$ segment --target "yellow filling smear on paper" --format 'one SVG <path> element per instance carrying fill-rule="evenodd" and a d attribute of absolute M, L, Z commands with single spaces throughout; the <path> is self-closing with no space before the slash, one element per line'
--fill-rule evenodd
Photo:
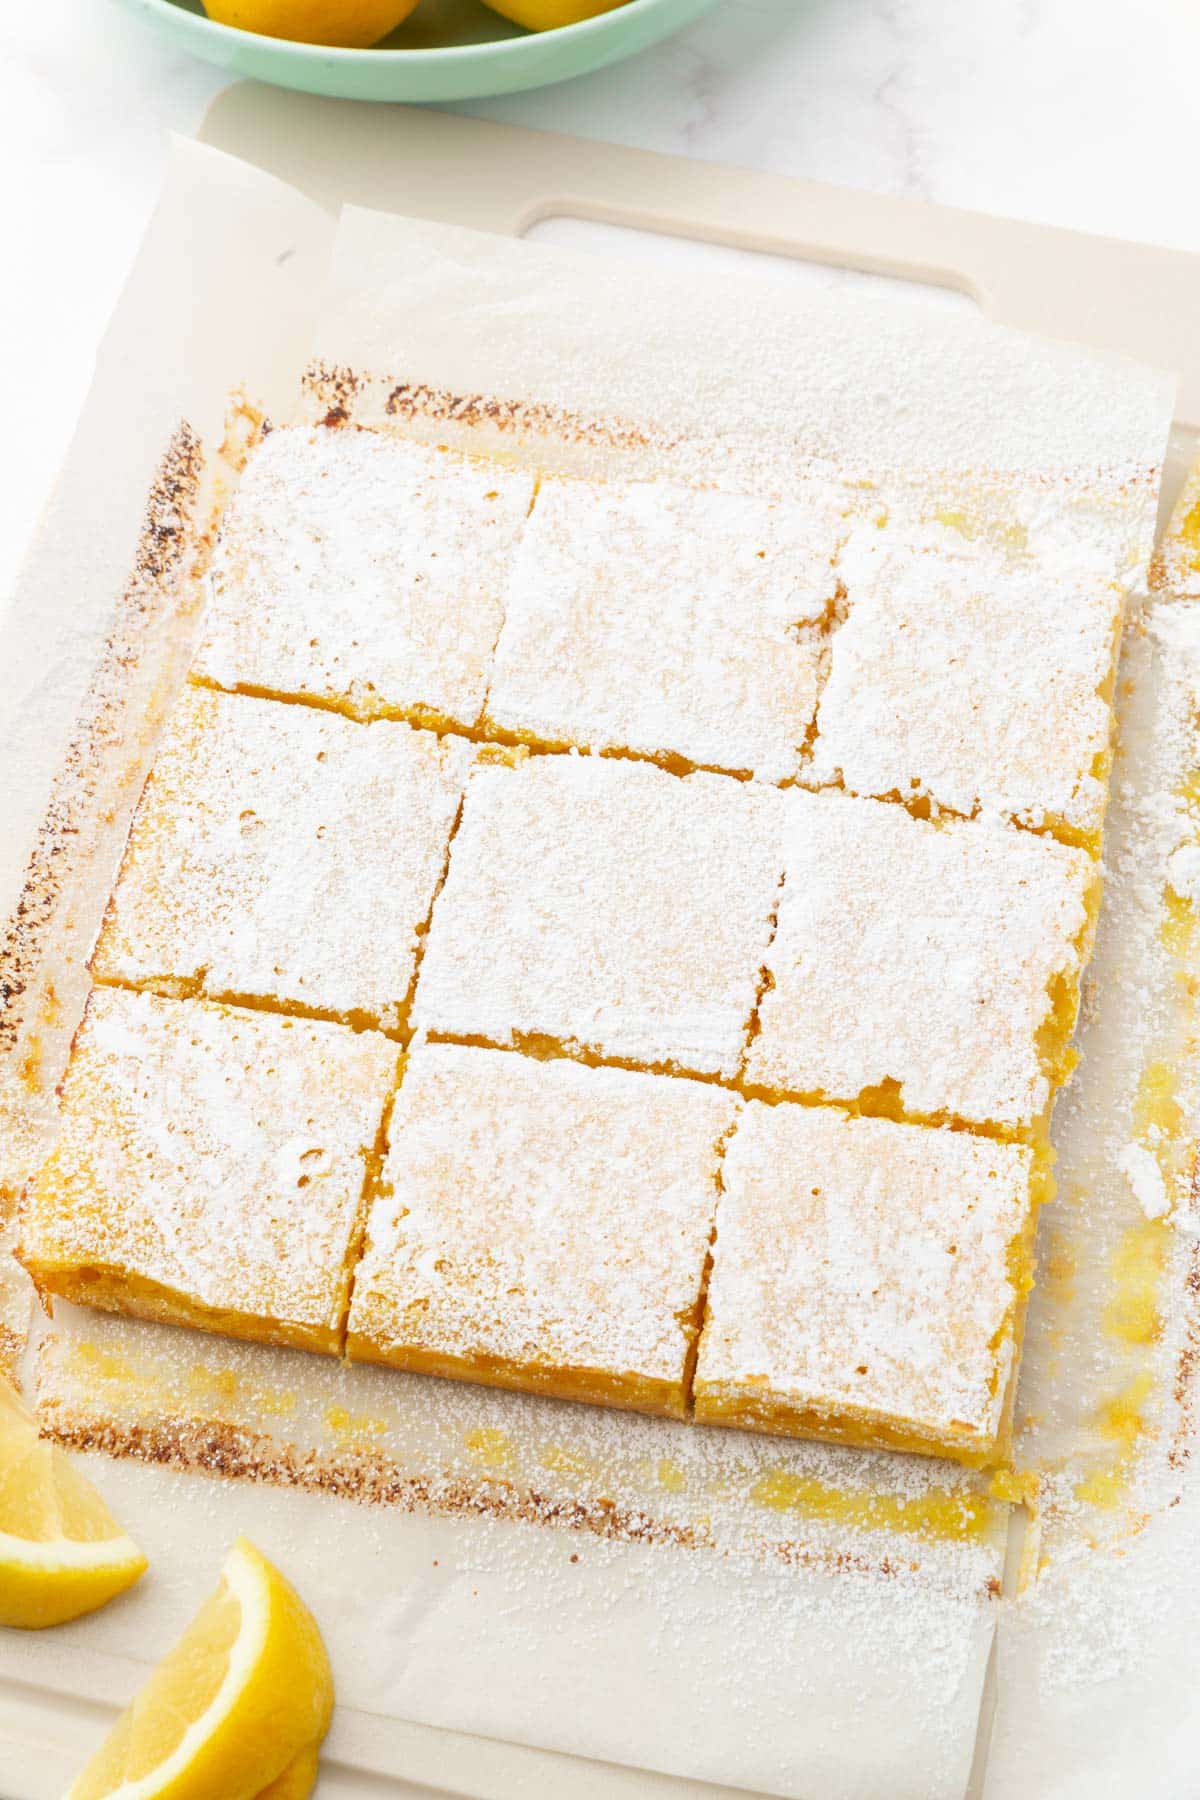
<path fill-rule="evenodd" d="M 474 1460 L 489 1472 L 506 1473 L 513 1471 L 516 1464 L 515 1448 L 507 1434 L 493 1428 L 477 1428 L 464 1433 L 464 1443 Z"/>
<path fill-rule="evenodd" d="M 1114 1285 L 1104 1313 L 1104 1326 L 1110 1336 L 1128 1345 L 1143 1346 L 1156 1342 L 1160 1334 L 1162 1322 L 1159 1290 L 1165 1264 L 1170 1228 L 1164 1220 L 1144 1219 L 1128 1228 L 1110 1259 Z"/>
<path fill-rule="evenodd" d="M 891 1494 L 847 1490 L 781 1468 L 762 1474 L 750 1489 L 749 1499 L 771 1512 L 799 1514 L 808 1520 L 866 1530 L 884 1530 L 948 1541 L 979 1541 L 986 1537 L 996 1518 L 995 1508 L 986 1493 L 934 1487 L 915 1499 Z"/>
<path fill-rule="evenodd" d="M 339 1405 L 332 1405 L 325 1410 L 325 1423 L 341 1448 L 386 1434 L 389 1429 L 387 1419 L 366 1413 L 353 1414 Z"/>
<path fill-rule="evenodd" d="M 540 1458 L 541 1466 L 550 1471 L 566 1474 L 578 1480 L 595 1480 L 599 1478 L 599 1473 L 594 1464 L 580 1453 L 556 1444 L 549 1444 L 542 1452 Z"/>
<path fill-rule="evenodd" d="M 1096 1425 L 1100 1436 L 1116 1446 L 1116 1455 L 1094 1470 L 1075 1485 L 1077 1499 L 1108 1510 L 1119 1504 L 1127 1489 L 1139 1441 L 1148 1429 L 1144 1408 L 1154 1384 L 1152 1373 L 1147 1370 L 1134 1378 L 1122 1393 L 1101 1406 L 1097 1414 Z"/>

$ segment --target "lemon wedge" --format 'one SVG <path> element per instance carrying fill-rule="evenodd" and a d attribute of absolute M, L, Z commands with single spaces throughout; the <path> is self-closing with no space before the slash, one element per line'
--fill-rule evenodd
<path fill-rule="evenodd" d="M 164 1661 L 159 1665 L 71 1789 L 67 1800 L 259 1800 L 298 1800 L 312 1788 L 317 1749 L 329 1726 L 334 1691 L 328 1660 L 316 1623 L 291 1586 L 247 1540 L 239 1537 L 224 1562 L 221 1582 Z"/>
<path fill-rule="evenodd" d="M 0 1625 L 41 1629 L 95 1610 L 138 1579 L 148 1564 L 134 1542 L 122 1532 L 98 1494 L 60 1449 L 40 1439 L 35 1422 L 6 1379 L 0 1374 Z"/>
<path fill-rule="evenodd" d="M 313 1745 L 300 1752 L 283 1773 L 265 1789 L 260 1790 L 254 1800 L 307 1800 L 316 1783 L 319 1761 L 319 1746 Z"/>

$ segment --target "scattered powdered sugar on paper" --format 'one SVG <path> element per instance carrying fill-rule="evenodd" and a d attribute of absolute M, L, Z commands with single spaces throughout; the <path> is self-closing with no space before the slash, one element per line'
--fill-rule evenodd
<path fill-rule="evenodd" d="M 1193 907 L 1200 907 L 1200 846 L 1193 841 L 1177 846 L 1171 853 L 1167 862 L 1167 877 L 1170 886 L 1175 893 Z"/>
<path fill-rule="evenodd" d="M 969 319 L 931 318 L 917 303 L 882 304 L 860 295 L 794 297 L 751 278 L 695 278 L 637 263 L 554 249 L 454 226 L 347 207 L 338 226 L 330 288 L 316 326 L 314 353 L 327 364 L 389 374 L 376 403 L 384 419 L 420 413 L 440 390 L 458 399 L 460 416 L 482 414 L 485 396 L 494 408 L 479 424 L 503 442 L 506 403 L 536 402 L 556 415 L 543 435 L 564 441 L 568 419 L 619 421 L 625 447 L 637 456 L 637 433 L 671 443 L 678 473 L 689 443 L 709 446 L 709 460 L 762 464 L 772 456 L 831 456 L 877 477 L 889 469 L 939 476 L 952 469 L 1101 479 L 1115 491 L 1150 474 L 1150 507 L 1170 417 L 1174 380 L 1148 368 Z M 637 319 L 637 356 L 629 354 L 629 320 Z"/>
<path fill-rule="evenodd" d="M 327 1495 L 241 1481 L 234 1488 L 127 1459 L 104 1466 L 105 1491 L 164 1572 L 131 1622 L 116 1617 L 114 1647 L 143 1657 L 146 1628 L 166 1636 L 169 1606 L 185 1611 L 189 1595 L 172 1578 L 171 1540 L 188 1542 L 195 1561 L 216 1564 L 227 1541 L 231 1490 L 241 1526 L 280 1567 L 308 1569 L 305 1588 L 337 1668 L 344 1722 L 358 1709 L 672 1771 L 688 1779 L 751 1783 L 756 1791 L 808 1797 L 816 1790 L 842 1800 L 960 1800 L 971 1758 L 977 1702 L 994 1621 L 993 1603 L 960 1585 L 931 1580 L 934 1553 L 914 1540 L 890 1572 L 808 1564 L 774 1555 L 717 1555 L 649 1537 L 605 1536 L 548 1518 L 535 1529 L 499 1512 L 507 1477 L 495 1477 L 496 1509 L 467 1512 L 341 1505 Z M 94 1320 L 83 1338 L 48 1347 L 41 1361 L 46 1392 L 89 1378 L 101 1394 L 160 1374 L 129 1321 Z M 201 1343 L 198 1367 L 193 1339 L 189 1394 L 196 1413 L 213 1411 L 212 1393 L 238 1393 L 244 1347 Z M 282 1400 L 302 1359 L 262 1352 L 281 1377 L 281 1390 L 256 1394 L 261 1405 Z M 642 1453 L 670 1427 L 630 1417 Z M 551 1422 L 585 1410 L 531 1402 Z M 170 1347 L 180 1334 L 156 1333 L 169 1363 L 186 1373 Z M 339 1389 L 341 1431 L 359 1389 Z M 55 1426 L 70 1419 L 52 1402 L 42 1413 Z M 567 1449 L 552 1423 L 545 1450 Z M 211 1466 L 220 1466 L 220 1440 L 211 1433 Z M 544 1481 L 565 1484 L 568 1477 L 547 1466 Z M 108 1372 L 118 1360 L 128 1370 L 121 1384 Z M 558 1791 L 543 1768 L 534 1783 Z M 408 1464 L 421 1467 L 420 1448 L 410 1447 Z M 713 1495 L 708 1512 L 727 1510 Z"/>
<path fill-rule="evenodd" d="M 1139 1143 L 1130 1143 L 1118 1155 L 1118 1164 L 1142 1210 L 1149 1219 L 1158 1218 L 1169 1209 L 1170 1202 L 1163 1173 L 1152 1150 Z"/>
<path fill-rule="evenodd" d="M 987 1800 L 1016 1800 L 1027 1793 L 1031 1766 L 1047 1792 L 1075 1800 L 1173 1800 L 1191 1791 L 1198 1746 L 1191 1647 L 1197 1496 L 1193 1473 L 1197 1266 L 1194 1185 L 1196 1090 L 1194 993 L 1195 925 L 1185 879 L 1199 828 L 1194 781 L 1200 762 L 1200 622 L 1194 604 L 1168 596 L 1152 600 L 1127 636 L 1120 678 L 1121 737 L 1106 853 L 1108 879 L 1094 966 L 1101 1001 L 1081 1033 L 1082 1065 L 1055 1118 L 1060 1203 L 1043 1214 L 1042 1279 L 1032 1296 L 1019 1401 L 1025 1416 L 1016 1456 L 1037 1474 L 1037 1522 L 1026 1587 L 1000 1619 L 997 1715 L 984 1791 Z"/>
<path fill-rule="evenodd" d="M 137 1454 L 138 1433 L 162 1431 L 143 1441 L 182 1466 L 204 1461 L 204 1442 L 223 1442 L 226 1472 L 432 1512 L 510 1515 L 620 1542 L 658 1543 L 724 1558 L 760 1560 L 782 1567 L 844 1568 L 978 1598 L 994 1590 L 1003 1548 L 1005 1508 L 988 1497 L 986 1478 L 947 1461 L 727 1430 L 378 1368 L 65 1308 L 40 1349 L 38 1391 L 50 1417 L 98 1440 L 111 1431 L 124 1451 Z"/>

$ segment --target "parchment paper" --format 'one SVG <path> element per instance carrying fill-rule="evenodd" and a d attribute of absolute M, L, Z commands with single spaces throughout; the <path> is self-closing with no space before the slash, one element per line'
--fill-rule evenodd
<path fill-rule="evenodd" d="M 153 1558 L 153 1579 L 105 1613 L 19 1651 L 24 1676 L 72 1691 L 124 1695 L 196 1604 L 233 1532 L 247 1529 L 298 1580 L 330 1640 L 342 1703 L 330 1750 L 360 1768 L 395 1768 L 381 1720 L 410 1719 L 810 1800 L 949 1800 L 967 1788 L 1004 1555 L 1006 1510 L 977 1480 L 933 1463 L 748 1439 L 384 1373 L 60 1309 L 34 1360 L 43 1416 L 68 1440 L 112 1442 L 124 1460 L 88 1456 L 98 1482 Z M 290 416 L 310 351 L 319 365 L 304 394 L 309 413 L 338 404 L 377 424 L 554 463 L 785 485 L 799 464 L 831 459 L 870 478 L 969 503 L 983 526 L 1000 516 L 1088 541 L 1136 580 L 1148 554 L 1171 389 L 1162 377 L 967 322 L 770 293 L 753 282 L 697 283 L 351 210 L 340 227 L 328 300 L 315 298 L 332 227 L 298 195 L 216 153 L 181 144 L 147 246 L 118 315 L 52 518 L 6 637 L 43 629 L 3 714 L 14 823 L 0 866 L 11 896 L 115 616 L 137 653 L 95 763 L 104 804 L 81 804 L 81 879 L 43 948 L 56 973 L 56 1010 L 23 1002 L 7 1096 L 16 1180 L 83 991 L 79 967 L 153 731 L 183 661 L 198 598 L 192 560 L 153 569 L 134 624 L 120 603 L 147 485 L 181 417 L 209 446 L 201 484 L 186 510 L 201 560 L 206 508 L 224 476 L 213 451 L 228 390 L 238 384 L 277 418 Z"/>
<path fill-rule="evenodd" d="M 327 215 L 290 187 L 213 150 L 179 139 L 173 149 L 164 190 L 118 307 L 98 351 L 96 376 L 68 458 L 0 627 L 0 649 L 5 675 L 0 702 L 0 782 L 5 830 L 0 839 L 0 915 L 8 919 L 18 898 L 29 853 L 136 562 L 147 492 L 173 434 L 182 419 L 213 446 L 220 443 L 228 394 L 249 381 L 260 403 L 279 414 L 291 408 L 306 354 L 334 231 Z"/>

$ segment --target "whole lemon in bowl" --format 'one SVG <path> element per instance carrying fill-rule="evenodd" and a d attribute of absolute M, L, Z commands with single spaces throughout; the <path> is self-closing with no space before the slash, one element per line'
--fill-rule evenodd
<path fill-rule="evenodd" d="M 578 23 L 604 12 L 615 10 L 625 0 L 484 0 L 491 10 L 515 23 L 533 31 L 544 31 Z"/>
<path fill-rule="evenodd" d="M 205 12 L 215 22 L 256 34 L 324 46 L 359 49 L 368 48 L 390 33 L 414 10 L 418 0 L 205 0 Z"/>

